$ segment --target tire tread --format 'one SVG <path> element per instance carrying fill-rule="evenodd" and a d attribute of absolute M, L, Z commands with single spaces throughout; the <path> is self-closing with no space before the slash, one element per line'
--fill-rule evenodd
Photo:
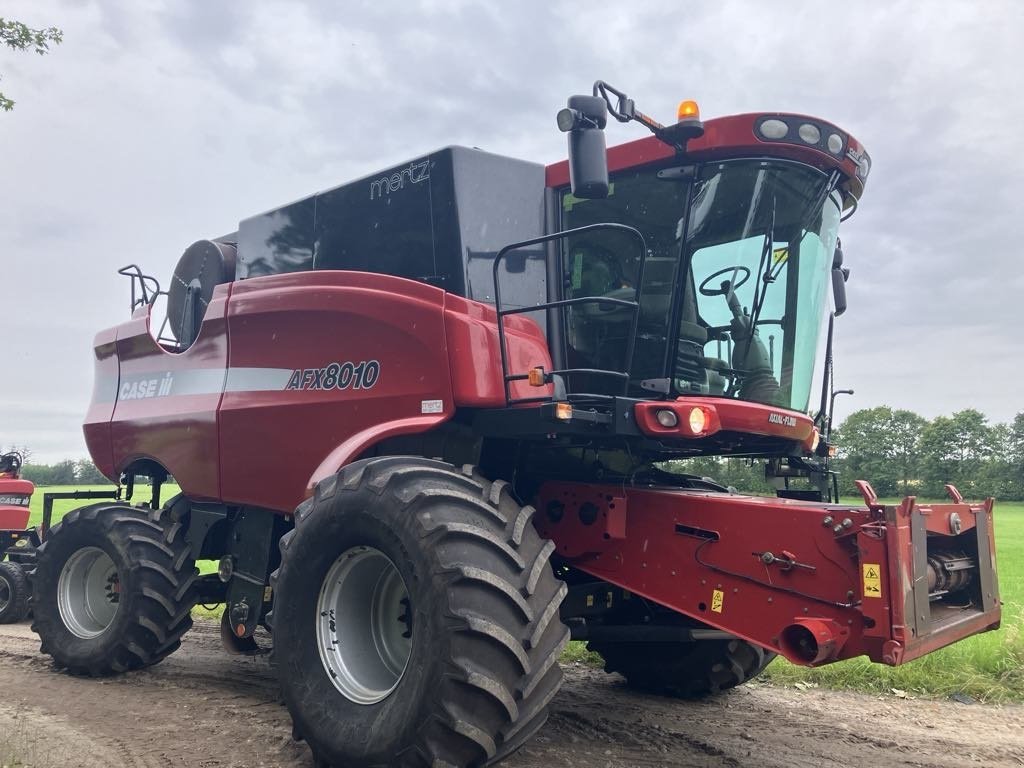
<path fill-rule="evenodd" d="M 102 503 L 74 510 L 52 528 L 50 534 L 40 547 L 33 577 L 38 587 L 32 629 L 41 637 L 41 652 L 51 655 L 56 666 L 72 674 L 97 677 L 139 669 L 158 663 L 177 649 L 183 636 L 192 626 L 191 611 L 196 599 L 194 588 L 196 573 L 186 535 L 186 526 L 172 517 L 170 506 L 154 509 L 127 506 L 123 504 Z M 64 560 L 54 560 L 55 542 L 73 541 L 87 529 L 100 530 L 123 552 L 146 553 L 131 559 L 121 577 L 123 594 L 132 593 L 136 610 L 120 626 L 117 641 L 104 646 L 98 643 L 95 656 L 83 662 L 81 655 L 73 655 L 67 646 L 74 641 L 64 627 L 56 605 L 57 584 Z"/>
<path fill-rule="evenodd" d="M 409 457 L 384 457 L 356 462 L 317 485 L 313 504 L 303 503 L 295 514 L 296 528 L 281 539 L 282 564 L 270 579 L 276 598 L 278 580 L 290 566 L 290 545 L 309 522 L 332 506 L 343 502 L 346 495 L 388 497 L 414 519 L 420 546 L 432 549 L 438 566 L 433 578 L 440 579 L 448 596 L 445 625 L 453 652 L 436 695 L 432 719 L 420 728 L 415 743 L 406 745 L 389 764 L 403 768 L 430 766 L 481 766 L 494 764 L 518 748 L 546 720 L 548 705 L 560 687 L 562 673 L 556 662 L 570 635 L 559 618 L 559 608 L 566 591 L 565 584 L 555 578 L 548 562 L 555 545 L 542 539 L 530 523 L 534 508 L 519 504 L 505 480 L 487 481 L 469 464 L 458 468 L 438 460 Z M 326 751 L 317 734 L 301 734 L 321 757 Z M 290 710 L 304 705 L 286 698 Z"/>
<path fill-rule="evenodd" d="M 9 602 L 0 617 L 0 624 L 15 623 L 23 620 L 28 614 L 31 609 L 30 600 L 31 590 L 28 576 L 21 565 L 8 561 L 0 562 L 0 576 L 9 584 L 10 596 Z"/>

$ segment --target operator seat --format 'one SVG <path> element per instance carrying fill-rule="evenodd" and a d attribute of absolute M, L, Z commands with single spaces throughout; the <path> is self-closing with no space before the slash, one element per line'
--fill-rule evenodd
<path fill-rule="evenodd" d="M 198 335 L 202 320 L 216 285 L 233 281 L 235 277 L 236 244 L 202 239 L 189 246 L 180 258 L 175 268 L 168 293 L 168 322 L 179 346 L 178 351 L 183 351 L 191 346 Z"/>

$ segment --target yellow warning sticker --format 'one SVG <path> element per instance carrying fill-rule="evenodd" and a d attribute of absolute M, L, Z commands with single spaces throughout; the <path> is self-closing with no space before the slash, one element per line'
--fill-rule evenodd
<path fill-rule="evenodd" d="M 789 252 L 787 247 L 773 249 L 773 264 L 776 265 L 783 263 L 788 259 Z"/>
<path fill-rule="evenodd" d="M 711 607 L 712 612 L 722 613 L 724 600 L 724 592 L 717 589 L 713 591 Z"/>
<path fill-rule="evenodd" d="M 865 597 L 882 598 L 880 565 L 876 564 L 865 563 L 862 565 L 863 581 L 863 591 Z"/>

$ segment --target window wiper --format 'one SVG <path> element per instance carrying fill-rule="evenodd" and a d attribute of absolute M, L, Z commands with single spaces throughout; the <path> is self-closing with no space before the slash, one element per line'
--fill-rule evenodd
<path fill-rule="evenodd" d="M 781 259 L 774 272 L 771 260 L 773 252 L 775 223 L 776 219 L 776 199 L 773 194 L 771 216 L 765 234 L 754 287 L 754 294 L 749 315 L 744 316 L 737 313 L 738 301 L 735 308 L 730 300 L 730 305 L 737 323 L 744 325 L 744 332 L 746 344 L 741 360 L 748 358 L 759 318 L 762 310 L 767 292 L 768 284 L 774 282 L 780 273 L 784 263 Z M 730 289 L 730 295 L 727 300 L 735 296 Z"/>
<path fill-rule="evenodd" d="M 780 258 L 777 264 L 772 263 L 776 209 L 776 199 L 773 194 L 772 203 L 772 214 L 769 226 L 766 232 L 758 271 L 759 279 L 755 286 L 755 292 L 750 319 L 751 336 L 759 320 L 766 296 L 768 284 L 775 282 L 785 266 L 788 259 Z M 838 172 L 834 171 L 822 186 L 818 194 L 808 200 L 807 206 L 799 219 L 799 232 L 806 232 L 808 223 L 822 208 L 838 181 Z"/>

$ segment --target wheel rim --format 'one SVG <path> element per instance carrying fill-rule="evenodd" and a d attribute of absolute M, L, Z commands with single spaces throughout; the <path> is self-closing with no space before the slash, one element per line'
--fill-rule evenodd
<path fill-rule="evenodd" d="M 59 613 L 64 624 L 71 633 L 82 639 L 92 639 L 103 633 L 112 623 L 120 604 L 120 583 L 117 570 L 111 558 L 102 550 L 96 547 L 86 547 L 75 552 L 64 565 L 59 578 L 57 592 Z"/>
<path fill-rule="evenodd" d="M 412 647 L 412 609 L 405 583 L 396 566 L 384 553 L 374 548 L 359 546 L 345 551 L 330 568 L 321 587 L 317 607 L 317 638 L 320 657 L 326 671 L 337 689 L 352 702 L 365 705 L 375 704 L 388 696 L 399 684 L 407 667 Z"/>
<path fill-rule="evenodd" d="M 6 611 L 13 597 L 13 588 L 9 581 L 5 575 L 0 574 L 0 614 Z"/>

